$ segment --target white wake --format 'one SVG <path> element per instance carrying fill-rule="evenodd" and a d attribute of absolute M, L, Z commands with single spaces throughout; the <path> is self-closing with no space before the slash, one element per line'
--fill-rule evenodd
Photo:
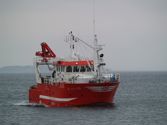
<path fill-rule="evenodd" d="M 43 107 L 43 105 L 35 103 L 30 103 L 26 100 L 22 101 L 19 102 L 13 104 L 15 105 L 18 106 L 28 106 L 39 107 Z"/>

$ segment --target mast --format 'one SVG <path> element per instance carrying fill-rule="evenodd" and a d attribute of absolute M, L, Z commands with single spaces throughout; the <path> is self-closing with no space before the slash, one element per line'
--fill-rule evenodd
<path fill-rule="evenodd" d="M 93 0 L 93 34 L 94 40 L 93 38 L 94 48 L 93 46 L 94 50 L 93 56 L 94 58 L 94 63 L 95 71 L 97 74 L 97 79 L 99 80 L 101 77 L 101 67 L 103 64 L 102 60 L 103 56 L 103 54 L 99 54 L 99 51 L 102 50 L 102 45 L 99 45 L 98 42 L 97 35 L 95 29 L 96 25 L 95 14 L 95 0 Z"/>
<path fill-rule="evenodd" d="M 93 35 L 97 34 L 95 32 L 95 0 L 93 0 Z"/>
<path fill-rule="evenodd" d="M 96 24 L 95 19 L 95 0 L 93 0 L 93 42 L 94 48 L 93 46 L 94 50 L 93 54 L 94 62 L 94 69 L 96 70 L 94 70 L 97 74 L 97 79 L 99 76 L 98 63 L 98 52 L 97 48 L 98 44 L 97 36 L 95 30 L 95 22 Z"/>
<path fill-rule="evenodd" d="M 97 44 L 98 40 L 97 42 L 97 36 L 95 32 L 95 0 L 93 0 L 93 54 L 94 64 L 94 68 L 95 70 L 93 71 L 97 72 L 98 59 L 97 56 Z"/>
<path fill-rule="evenodd" d="M 78 56 L 76 48 L 76 42 L 77 44 L 78 40 L 73 34 L 71 30 L 66 38 L 66 43 L 67 41 L 70 45 L 70 50 L 71 56 L 70 54 L 71 58 L 71 59 L 76 60 L 80 59 L 79 58 L 79 54 Z"/>
<path fill-rule="evenodd" d="M 101 67 L 103 63 L 102 61 L 103 55 L 104 54 L 99 54 L 99 51 L 103 50 L 102 49 L 102 45 L 98 45 L 98 41 L 97 36 L 98 35 L 94 34 L 94 63 L 95 71 L 97 74 L 97 79 L 100 79 L 101 77 Z"/>

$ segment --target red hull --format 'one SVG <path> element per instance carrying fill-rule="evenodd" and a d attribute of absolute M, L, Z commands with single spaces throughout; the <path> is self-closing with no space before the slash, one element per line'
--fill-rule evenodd
<path fill-rule="evenodd" d="M 106 103 L 112 103 L 118 86 L 119 84 L 119 82 L 115 82 L 113 83 L 94 83 L 74 84 L 69 84 L 65 83 L 47 84 L 46 83 L 38 84 L 37 85 L 30 88 L 29 93 L 29 101 L 30 103 L 34 103 L 41 104 L 47 107 L 57 107 L 72 106 L 87 105 L 97 103 L 101 103 L 99 102 Z"/>

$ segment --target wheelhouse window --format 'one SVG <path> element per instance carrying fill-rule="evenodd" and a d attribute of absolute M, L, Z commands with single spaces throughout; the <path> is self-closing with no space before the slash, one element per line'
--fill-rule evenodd
<path fill-rule="evenodd" d="M 60 66 L 57 66 L 57 71 L 60 72 Z"/>
<path fill-rule="evenodd" d="M 73 72 L 79 72 L 79 67 L 78 66 L 74 66 L 73 68 Z"/>
<path fill-rule="evenodd" d="M 91 68 L 88 66 L 86 66 L 86 70 L 87 72 L 91 72 Z"/>
<path fill-rule="evenodd" d="M 86 71 L 85 66 L 81 66 L 80 71 L 81 72 L 85 72 Z"/>
<path fill-rule="evenodd" d="M 64 72 L 65 67 L 63 66 L 61 66 L 61 72 Z"/>
<path fill-rule="evenodd" d="M 66 72 L 72 72 L 72 66 L 67 66 L 66 68 Z"/>
<path fill-rule="evenodd" d="M 91 70 L 94 71 L 94 65 L 91 65 Z"/>

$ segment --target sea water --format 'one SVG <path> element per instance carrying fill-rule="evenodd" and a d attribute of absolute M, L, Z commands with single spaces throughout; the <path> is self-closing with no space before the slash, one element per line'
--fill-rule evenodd
<path fill-rule="evenodd" d="M 29 104 L 28 101 L 28 90 L 31 85 L 35 84 L 34 74 L 0 74 L 0 125 L 71 125 L 133 125 L 167 125 L 167 72 L 121 72 L 121 82 L 117 92 L 115 98 L 114 104 L 108 105 L 105 104 L 101 105 L 96 105 L 80 107 L 51 108 L 47 108 Z"/>

